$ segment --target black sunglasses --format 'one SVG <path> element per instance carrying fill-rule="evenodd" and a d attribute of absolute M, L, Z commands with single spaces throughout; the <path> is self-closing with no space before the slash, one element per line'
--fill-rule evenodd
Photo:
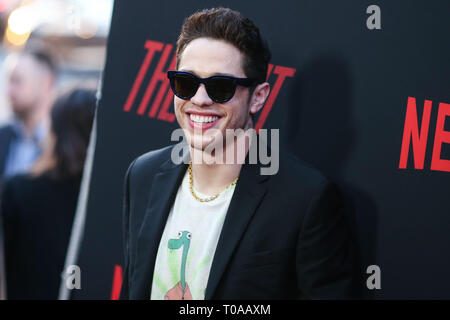
<path fill-rule="evenodd" d="M 185 100 L 191 99 L 196 93 L 201 83 L 204 84 L 208 95 L 215 103 L 224 103 L 230 100 L 234 96 L 237 85 L 248 87 L 255 83 L 255 80 L 247 78 L 237 78 L 229 76 L 219 75 L 213 76 L 206 78 L 200 78 L 195 75 L 188 72 L 176 71 L 168 71 L 167 75 L 169 79 L 173 93 L 178 97 Z"/>

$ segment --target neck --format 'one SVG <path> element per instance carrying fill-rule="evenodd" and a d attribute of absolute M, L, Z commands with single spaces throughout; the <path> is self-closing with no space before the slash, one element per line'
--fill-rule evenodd
<path fill-rule="evenodd" d="M 31 169 L 31 174 L 34 176 L 38 176 L 56 167 L 57 165 L 57 160 L 54 154 L 54 150 L 56 141 L 54 134 L 49 134 L 45 141 L 44 147 L 43 151 L 41 155 L 34 164 Z"/>
<path fill-rule="evenodd" d="M 183 294 L 184 296 L 185 284 L 185 270 L 187 258 L 187 256 L 189 248 L 189 243 L 185 243 L 183 246 L 182 260 L 181 264 L 180 273 L 180 279 L 183 289 Z"/>
<path fill-rule="evenodd" d="M 208 196 L 212 196 L 222 191 L 238 177 L 243 163 L 243 161 L 236 161 L 236 156 L 233 162 L 225 161 L 222 164 L 203 161 L 200 163 L 196 163 L 196 161 L 192 161 L 193 184 L 195 188 L 201 193 Z M 213 156 L 202 151 L 201 153 L 202 159 L 211 159 Z M 190 146 L 191 160 L 193 154 L 198 154 L 199 150 L 195 150 Z M 236 144 L 232 143 L 229 147 L 236 149 Z M 245 148 L 245 156 L 248 151 L 247 145 Z M 227 147 L 225 147 L 224 155 Z"/>
<path fill-rule="evenodd" d="M 25 115 L 19 116 L 20 119 L 24 125 L 25 131 L 25 136 L 27 137 L 31 137 L 35 130 L 38 125 L 43 121 L 45 126 L 49 125 L 48 124 L 48 115 L 47 108 L 44 106 L 40 106 L 35 111 L 28 113 Z"/>

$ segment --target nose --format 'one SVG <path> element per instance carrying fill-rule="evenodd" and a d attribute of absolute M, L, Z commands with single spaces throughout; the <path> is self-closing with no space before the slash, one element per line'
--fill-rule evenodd
<path fill-rule="evenodd" d="M 198 106 L 208 106 L 213 104 L 214 103 L 208 95 L 204 84 L 200 84 L 199 88 L 197 90 L 196 94 L 190 99 L 192 103 Z"/>

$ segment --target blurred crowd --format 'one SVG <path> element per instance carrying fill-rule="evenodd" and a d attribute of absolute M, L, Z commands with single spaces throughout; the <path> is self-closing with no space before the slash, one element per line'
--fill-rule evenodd
<path fill-rule="evenodd" d="M 4 70 L 6 81 L 5 92 L 12 114 L 11 118 L 0 127 L 0 284 L 0 299 L 57 299 L 78 196 L 85 159 L 95 112 L 96 98 L 94 90 L 77 86 L 63 89 L 57 88 L 58 67 L 51 55 L 41 48 L 27 48 L 8 57 Z"/>

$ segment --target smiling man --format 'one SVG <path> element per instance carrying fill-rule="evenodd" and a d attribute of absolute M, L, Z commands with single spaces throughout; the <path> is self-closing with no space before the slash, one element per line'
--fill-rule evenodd
<path fill-rule="evenodd" d="M 252 164 L 239 161 L 198 161 L 207 159 L 223 159 L 208 148 L 212 144 L 223 146 L 226 151 L 239 149 L 238 138 L 226 139 L 229 133 L 237 130 L 250 131 L 254 125 L 253 117 L 263 106 L 270 91 L 266 76 L 271 54 L 254 23 L 237 12 L 229 9 L 219 8 L 197 12 L 186 19 L 177 43 L 177 69 L 167 72 L 175 96 L 174 103 L 177 120 L 186 137 L 187 145 L 183 163 L 174 163 L 172 156 L 174 145 L 142 155 L 131 164 L 126 174 L 124 197 L 124 234 L 125 268 L 121 297 L 125 299 L 292 299 L 350 298 L 352 294 L 353 262 L 352 242 L 347 226 L 340 196 L 336 187 L 314 169 L 284 151 L 280 153 L 280 167 L 276 175 L 260 175 L 261 163 Z M 260 138 L 252 139 L 245 139 L 243 154 L 248 156 L 249 150 Z"/>

